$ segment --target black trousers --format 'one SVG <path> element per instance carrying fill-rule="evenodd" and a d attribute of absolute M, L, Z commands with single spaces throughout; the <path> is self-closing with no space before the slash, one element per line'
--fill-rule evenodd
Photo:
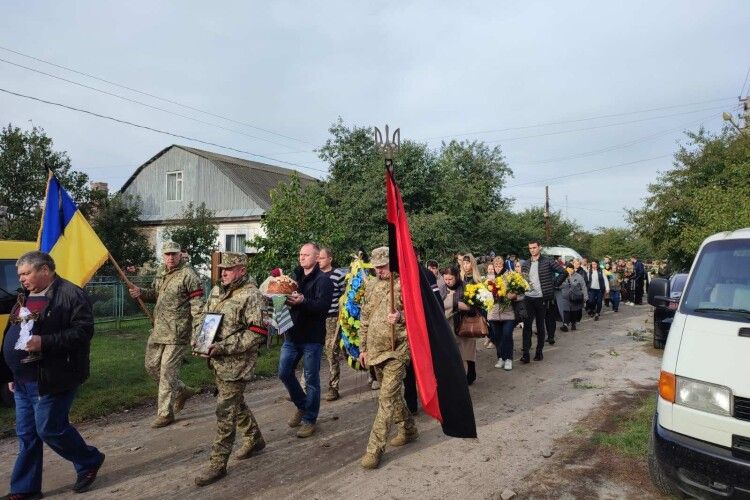
<path fill-rule="evenodd" d="M 640 275 L 641 276 L 636 276 L 635 282 L 634 299 L 635 304 L 642 305 L 644 290 L 644 276 Z"/>
<path fill-rule="evenodd" d="M 532 328 L 532 324 L 536 322 L 537 328 L 537 337 L 536 352 L 542 352 L 545 340 L 546 317 L 548 307 L 545 300 L 540 297 L 538 298 L 525 296 L 525 303 L 530 318 L 524 322 L 522 340 L 522 350 L 524 355 L 528 355 L 531 347 Z"/>
<path fill-rule="evenodd" d="M 552 300 L 547 301 L 547 309 L 545 318 L 546 336 L 547 339 L 554 339 L 556 331 L 556 324 L 559 314 L 556 302 L 553 298 Z"/>
<path fill-rule="evenodd" d="M 418 409 L 418 405 L 416 384 L 416 380 L 412 363 L 410 361 L 406 366 L 406 373 L 404 379 L 404 396 L 408 410 L 412 413 L 416 413 Z"/>

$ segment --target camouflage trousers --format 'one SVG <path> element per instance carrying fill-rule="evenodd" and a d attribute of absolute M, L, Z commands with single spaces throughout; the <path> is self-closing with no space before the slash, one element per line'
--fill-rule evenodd
<path fill-rule="evenodd" d="M 339 343 L 338 328 L 338 317 L 335 316 L 326 318 L 326 333 L 324 350 L 329 366 L 329 389 L 339 390 L 340 370 L 341 348 Z"/>
<path fill-rule="evenodd" d="M 407 408 L 403 393 L 403 382 L 407 368 L 402 360 L 389 359 L 374 367 L 377 378 L 380 382 L 380 389 L 378 397 L 378 409 L 368 441 L 367 452 L 378 455 L 382 454 L 386 445 L 391 425 L 396 425 L 399 431 L 408 434 L 413 433 L 416 429 L 413 417 Z"/>
<path fill-rule="evenodd" d="M 188 351 L 188 345 L 161 344 L 157 343 L 147 343 L 145 354 L 145 369 L 148 374 L 158 385 L 157 415 L 163 417 L 173 417 L 173 404 L 176 397 L 185 389 L 185 385 L 179 378 L 179 372 L 184 357 Z"/>
<path fill-rule="evenodd" d="M 215 382 L 218 390 L 216 411 L 217 421 L 217 433 L 210 453 L 210 466 L 214 468 L 225 468 L 234 444 L 236 434 L 239 433 L 240 437 L 244 443 L 254 444 L 262 438 L 259 427 L 252 413 L 247 406 L 244 399 L 244 392 L 247 382 L 243 381 L 223 381 L 216 377 Z"/>

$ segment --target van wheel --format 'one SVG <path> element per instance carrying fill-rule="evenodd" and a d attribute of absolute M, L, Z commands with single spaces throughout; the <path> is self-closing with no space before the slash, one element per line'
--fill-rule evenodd
<path fill-rule="evenodd" d="M 668 495 L 678 498 L 684 498 L 684 494 L 679 490 L 671 479 L 666 475 L 658 462 L 655 453 L 655 447 L 654 438 L 656 413 L 652 418 L 652 430 L 649 435 L 648 452 L 648 467 L 650 477 L 653 483 L 659 490 Z"/>
<path fill-rule="evenodd" d="M 6 383 L 2 383 L 0 386 L 0 406 L 5 407 L 15 407 L 15 402 L 14 397 L 8 388 Z"/>

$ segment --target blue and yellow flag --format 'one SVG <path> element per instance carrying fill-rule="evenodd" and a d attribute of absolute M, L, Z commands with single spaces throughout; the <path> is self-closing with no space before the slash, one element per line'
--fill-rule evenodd
<path fill-rule="evenodd" d="M 57 274 L 82 288 L 109 257 L 109 253 L 91 226 L 78 209 L 71 197 L 60 184 L 58 179 L 50 172 L 38 239 L 39 249 L 50 254 L 55 261 Z"/>

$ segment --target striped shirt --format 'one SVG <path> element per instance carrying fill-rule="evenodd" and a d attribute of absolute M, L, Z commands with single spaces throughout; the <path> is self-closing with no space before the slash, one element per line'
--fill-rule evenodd
<path fill-rule="evenodd" d="M 345 277 L 349 270 L 348 268 L 338 268 L 326 273 L 332 281 L 333 287 L 332 301 L 328 312 L 328 316 L 338 316 L 339 306 L 339 299 L 343 293 L 346 282 Z"/>

